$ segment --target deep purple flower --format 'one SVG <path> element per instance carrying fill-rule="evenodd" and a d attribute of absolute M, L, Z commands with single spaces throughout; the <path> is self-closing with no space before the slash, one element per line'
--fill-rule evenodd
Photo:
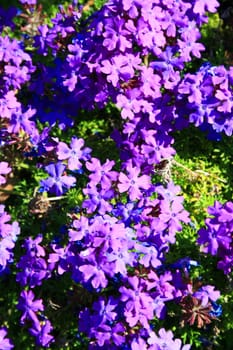
<path fill-rule="evenodd" d="M 118 301 L 114 299 L 114 298 L 110 296 L 107 302 L 106 301 L 103 297 L 100 297 L 100 299 L 98 301 L 94 302 L 92 309 L 95 311 L 96 315 L 93 316 L 93 320 L 94 324 L 104 324 L 108 321 L 109 322 L 111 322 L 115 320 L 117 316 L 116 308 L 118 304 Z"/>
<path fill-rule="evenodd" d="M 211 224 L 210 220 L 206 219 L 207 229 L 203 228 L 201 228 L 198 232 L 199 237 L 198 238 L 197 242 L 201 245 L 202 245 L 202 251 L 206 253 L 211 253 L 209 254 L 216 255 L 218 252 L 220 247 L 225 247 L 225 249 L 229 249 L 232 241 L 231 235 L 230 234 L 226 228 L 225 225 L 217 225 Z"/>
<path fill-rule="evenodd" d="M 51 176 L 44 180 L 40 182 L 46 192 L 47 191 L 54 193 L 58 196 L 62 195 L 65 191 L 66 190 L 75 185 L 76 179 L 75 177 L 66 175 L 63 175 L 65 170 L 66 166 L 60 162 L 59 162 L 55 164 L 51 164 L 45 167 L 45 169 L 48 173 Z"/>
<path fill-rule="evenodd" d="M 23 247 L 26 249 L 28 254 L 32 257 L 36 256 L 38 257 L 43 256 L 44 258 L 45 254 L 45 249 L 39 244 L 42 242 L 43 238 L 42 234 L 40 234 L 35 238 L 34 239 L 30 237 L 27 238 L 22 246 Z"/>
<path fill-rule="evenodd" d="M 16 266 L 22 270 L 17 273 L 16 279 L 20 284 L 24 286 L 29 285 L 32 289 L 37 285 L 41 285 L 43 279 L 50 278 L 51 272 L 44 257 L 45 257 L 45 251 L 43 247 L 38 244 L 42 241 L 42 235 L 38 235 L 35 239 L 30 238 L 26 239 L 22 246 L 26 249 L 26 254 L 21 256 L 20 260 Z"/>
<path fill-rule="evenodd" d="M 53 330 L 53 328 L 49 320 L 44 320 L 39 323 L 35 323 L 32 328 L 29 329 L 29 331 L 35 338 L 36 336 L 36 342 L 38 346 L 47 347 L 49 347 L 52 341 L 53 342 L 54 341 L 54 337 L 49 333 Z"/>
<path fill-rule="evenodd" d="M 211 302 L 212 308 L 212 309 L 210 313 L 211 316 L 215 318 L 218 317 L 220 317 L 222 314 L 223 308 L 222 310 L 222 305 L 218 304 L 215 302 Z"/>
<path fill-rule="evenodd" d="M 30 120 L 35 114 L 37 110 L 29 108 L 28 110 L 24 112 L 20 108 L 13 111 L 7 129 L 9 133 L 14 133 L 18 134 L 22 130 L 26 131 L 29 135 L 33 136 L 34 132 L 36 129 L 36 125 L 34 121 Z"/>
<path fill-rule="evenodd" d="M 0 29 L 2 33 L 3 28 L 7 26 L 11 28 L 12 29 L 14 29 L 15 25 L 15 24 L 13 21 L 17 13 L 17 8 L 12 6 L 11 5 L 8 9 L 2 8 L 0 6 Z"/>
<path fill-rule="evenodd" d="M 24 322 L 29 320 L 32 321 L 35 325 L 39 324 L 39 322 L 37 314 L 38 311 L 43 311 L 44 309 L 42 299 L 39 299 L 35 300 L 35 296 L 33 292 L 31 290 L 27 291 L 25 290 L 21 292 L 18 305 L 17 304 L 17 308 L 23 312 L 23 313 L 20 320 L 22 325 L 26 323 Z"/>
<path fill-rule="evenodd" d="M 125 340 L 125 335 L 124 337 L 125 330 L 124 326 L 120 323 L 118 323 L 114 325 L 106 325 L 108 324 L 101 325 L 95 330 L 93 329 L 92 333 L 91 331 L 91 336 L 94 336 L 99 347 L 103 347 L 105 345 L 103 344 L 108 344 L 112 342 L 118 346 L 118 347 L 124 344 Z"/>

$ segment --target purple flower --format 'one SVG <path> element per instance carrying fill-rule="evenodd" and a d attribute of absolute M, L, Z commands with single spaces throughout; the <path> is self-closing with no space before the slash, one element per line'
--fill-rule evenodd
<path fill-rule="evenodd" d="M 193 12 L 200 15 L 204 15 L 206 11 L 211 12 L 213 13 L 217 11 L 217 7 L 219 7 L 219 2 L 216 0 L 210 0 L 212 1 L 206 0 L 196 0 L 193 8 Z"/>
<path fill-rule="evenodd" d="M 161 265 L 161 261 L 158 258 L 158 250 L 152 245 L 148 243 L 149 244 L 145 244 L 141 243 L 143 244 L 137 244 L 136 247 L 137 251 L 139 252 L 141 257 L 140 258 L 139 262 L 144 266 L 148 268 L 148 267 L 152 266 L 155 268 Z M 141 255 L 142 254 L 144 255 Z"/>
<path fill-rule="evenodd" d="M 120 79 L 121 80 L 126 81 L 133 77 L 134 75 L 134 70 L 127 65 L 127 61 L 122 54 L 120 56 L 112 58 L 112 61 L 107 60 L 103 60 L 102 63 L 101 72 L 102 72 L 107 75 L 107 81 L 111 83 L 115 87 L 119 86 Z"/>
<path fill-rule="evenodd" d="M 5 94 L 4 98 L 1 98 L 0 101 L 0 113 L 2 118 L 5 118 L 10 119 L 12 115 L 13 111 L 14 111 L 20 108 L 20 104 L 16 99 L 14 91 L 10 91 Z"/>
<path fill-rule="evenodd" d="M 112 206 L 109 202 L 114 196 L 114 192 L 112 189 L 106 190 L 102 189 L 100 190 L 96 188 L 96 187 L 92 185 L 88 185 L 88 187 L 83 190 L 84 194 L 89 196 L 88 197 L 90 198 L 84 200 L 82 207 L 86 209 L 88 213 L 91 213 L 98 209 L 99 214 L 103 215 L 107 212 L 111 212 L 112 208 Z"/>
<path fill-rule="evenodd" d="M 188 32 L 186 35 L 186 32 L 183 36 L 183 41 L 179 39 L 178 38 L 178 42 L 180 49 L 180 51 L 182 56 L 186 62 L 191 61 L 191 57 L 190 54 L 191 54 L 196 57 L 199 58 L 201 57 L 201 51 L 204 51 L 205 49 L 204 45 L 196 42 L 196 36 L 194 32 Z"/>
<path fill-rule="evenodd" d="M 231 244 L 232 240 L 230 232 L 227 230 L 225 225 L 216 225 L 212 224 L 210 220 L 206 219 L 207 229 L 203 228 L 201 228 L 198 232 L 199 237 L 198 238 L 197 242 L 201 245 L 202 245 L 202 251 L 206 253 L 210 253 L 212 255 L 216 255 L 218 252 L 220 247 L 224 247 L 225 249 L 229 249 Z"/>
<path fill-rule="evenodd" d="M 117 107 L 122 108 L 121 115 L 123 119 L 128 119 L 133 120 L 136 113 L 139 113 L 145 101 L 143 101 L 143 104 L 138 98 L 139 93 L 135 90 L 136 91 L 130 90 L 132 91 L 128 92 L 127 96 L 120 94 L 117 95 L 117 104 L 116 102 Z"/>
<path fill-rule="evenodd" d="M 6 268 L 7 264 L 13 261 L 13 249 L 15 245 L 15 243 L 20 232 L 19 224 L 16 222 L 12 222 L 14 223 L 10 224 L 9 221 L 12 217 L 6 213 L 4 205 L 0 205 L 0 269 L 3 270 Z"/>
<path fill-rule="evenodd" d="M 45 249 L 40 245 L 38 245 L 42 242 L 43 238 L 42 234 L 40 234 L 34 239 L 33 239 L 30 237 L 29 236 L 26 240 L 25 238 L 25 243 L 21 246 L 24 247 L 26 249 L 30 256 L 34 257 L 35 256 L 39 257 L 40 256 L 45 256 Z"/>
<path fill-rule="evenodd" d="M 187 224 L 190 220 L 189 217 L 189 213 L 185 210 L 184 209 L 182 204 L 178 202 L 168 203 L 164 200 L 161 204 L 161 213 L 159 217 L 162 221 L 163 222 L 168 224 L 169 230 L 172 235 L 178 231 L 181 231 L 182 227 L 181 222 L 183 222 Z M 175 243 L 173 241 L 173 239 L 171 243 Z"/>
<path fill-rule="evenodd" d="M 11 341 L 7 337 L 6 339 L 7 333 L 7 331 L 5 327 L 4 328 L 0 328 L 0 349 L 3 350 L 10 350 L 14 348 L 14 346 Z"/>
<path fill-rule="evenodd" d="M 215 287 L 210 285 L 207 285 L 202 287 L 192 295 L 195 296 L 197 298 L 202 300 L 202 305 L 206 305 L 210 302 L 208 301 L 216 302 L 216 300 L 220 298 L 220 292 L 217 290 L 215 290 Z"/>
<path fill-rule="evenodd" d="M 68 230 L 69 234 L 69 237 L 71 242 L 74 241 L 79 241 L 83 239 L 88 234 L 90 230 L 90 226 L 89 221 L 85 216 L 81 216 L 79 220 L 74 220 L 72 224 L 72 228 Z"/>
<path fill-rule="evenodd" d="M 120 296 L 121 301 L 125 302 L 125 309 L 124 314 L 126 318 L 127 323 L 132 327 L 136 325 L 139 321 L 143 326 L 143 327 L 147 328 L 149 327 L 148 320 L 153 319 L 154 315 L 153 299 L 150 294 L 145 291 L 145 284 L 143 280 L 138 278 L 137 276 L 133 276 L 128 278 L 128 283 L 129 281 L 130 289 L 123 286 L 118 289 L 121 294 L 121 298 Z"/>
<path fill-rule="evenodd" d="M 164 273 L 165 274 L 158 276 L 152 269 L 148 275 L 149 280 L 147 284 L 148 291 L 149 290 L 154 289 L 155 287 L 156 293 L 162 301 L 171 300 L 174 298 L 175 290 L 174 286 L 169 282 L 172 281 L 172 276 L 170 272 L 168 271 Z"/>
<path fill-rule="evenodd" d="M 130 33 L 128 30 L 124 28 L 125 26 L 125 20 L 119 16 L 114 16 L 116 17 L 110 17 L 106 20 L 105 29 L 103 36 L 105 38 L 103 41 L 103 46 L 107 48 L 110 52 L 111 51 L 117 48 L 118 49 L 122 52 L 125 52 L 127 48 L 131 48 L 132 46 L 132 40 L 127 39 L 129 38 Z"/>
<path fill-rule="evenodd" d="M 141 170 L 137 168 L 132 166 L 132 164 L 130 164 L 127 168 L 128 175 L 123 174 L 125 173 L 120 172 L 119 176 L 119 180 L 118 187 L 120 193 L 128 192 L 130 200 L 133 200 L 140 199 L 142 195 L 142 191 L 140 190 L 145 190 L 149 189 L 151 185 L 150 181 L 150 177 L 146 175 L 139 176 Z"/>
<path fill-rule="evenodd" d="M 63 175 L 66 167 L 67 166 L 59 162 L 55 164 L 51 164 L 45 167 L 45 169 L 48 173 L 51 176 L 44 180 L 40 182 L 43 187 L 45 191 L 50 191 L 48 192 L 54 193 L 58 196 L 63 195 L 64 191 L 75 185 L 76 179 L 75 177 L 66 175 Z"/>
<path fill-rule="evenodd" d="M 38 0 L 19 0 L 20 3 L 26 5 L 36 5 L 37 1 Z"/>
<path fill-rule="evenodd" d="M 111 340 L 111 342 L 119 347 L 120 346 L 125 343 L 125 335 L 124 337 L 125 330 L 124 326 L 120 323 L 116 323 L 118 324 L 111 326 L 104 324 L 106 325 L 100 325 L 95 331 L 93 328 L 92 334 L 96 339 L 98 346 L 103 348 L 104 344 L 109 344 Z"/>
<path fill-rule="evenodd" d="M 14 133 L 18 134 L 19 132 L 23 130 L 27 132 L 28 134 L 33 136 L 34 133 L 36 129 L 36 125 L 34 121 L 30 120 L 30 118 L 32 118 L 36 112 L 36 110 L 34 109 L 29 108 L 26 112 L 22 112 L 21 108 L 18 108 L 12 112 L 11 118 L 9 122 L 9 127 L 8 125 L 7 129 L 9 133 Z"/>
<path fill-rule="evenodd" d="M 131 349 L 134 350 L 144 350 L 148 349 L 147 345 L 144 339 L 140 337 L 137 337 L 137 339 L 134 338 L 131 345 Z"/>
<path fill-rule="evenodd" d="M 107 302 L 105 300 L 103 297 L 100 297 L 98 301 L 94 302 L 92 309 L 95 311 L 96 315 L 97 316 L 93 316 L 93 319 L 94 323 L 98 324 L 103 323 L 103 325 L 107 321 L 111 322 L 116 319 L 117 315 L 116 308 L 119 302 L 110 296 Z"/>
<path fill-rule="evenodd" d="M 43 247 L 38 244 L 42 241 L 42 235 L 38 235 L 35 239 L 30 238 L 26 239 L 24 244 L 22 246 L 27 250 L 26 254 L 21 256 L 20 260 L 17 265 L 22 271 L 17 273 L 16 280 L 20 282 L 20 284 L 24 286 L 28 285 L 32 288 L 36 286 L 41 284 L 43 279 L 50 277 L 51 273 L 49 267 L 43 257 L 45 256 L 45 251 Z"/>
<path fill-rule="evenodd" d="M 12 169 L 8 166 L 8 163 L 3 161 L 4 162 L 0 162 L 0 187 L 1 185 L 6 183 L 6 180 L 4 176 L 1 175 L 5 175 L 10 173 Z"/>
<path fill-rule="evenodd" d="M 21 324 L 25 324 L 25 321 L 29 320 L 33 322 L 35 325 L 39 324 L 39 321 L 37 316 L 37 312 L 39 311 L 43 311 L 44 309 L 43 303 L 41 299 L 34 300 L 35 296 L 33 292 L 31 290 L 27 291 L 25 290 L 21 292 L 17 308 L 23 312 L 23 313 L 20 320 Z"/>
<path fill-rule="evenodd" d="M 54 337 L 49 333 L 53 330 L 53 328 L 49 320 L 44 320 L 42 321 L 34 324 L 32 328 L 29 329 L 30 333 L 35 337 L 36 337 L 36 342 L 38 346 L 47 347 L 49 347 L 52 341 L 53 342 L 54 341 Z"/>
<path fill-rule="evenodd" d="M 160 87 L 161 89 L 161 79 L 159 75 L 155 74 L 154 73 L 152 67 L 141 66 L 140 68 L 141 74 L 140 81 L 141 79 L 142 86 L 140 87 L 145 97 L 150 97 L 157 98 L 161 96 Z"/>
<path fill-rule="evenodd" d="M 180 339 L 173 339 L 174 336 L 171 330 L 167 331 L 163 328 L 159 330 L 158 335 L 158 336 L 153 332 L 150 333 L 150 336 L 148 340 L 148 344 L 153 345 L 150 349 L 157 350 L 167 349 L 170 350 L 189 350 L 191 347 L 191 345 L 186 345 L 182 347 L 182 343 Z"/>
<path fill-rule="evenodd" d="M 175 56 L 175 51 L 173 47 L 167 46 L 165 51 L 160 54 L 159 56 L 159 60 L 151 62 L 150 66 L 158 71 L 162 75 L 164 83 L 164 85 L 167 89 L 171 89 L 172 88 L 178 83 L 180 79 L 180 75 L 178 71 L 175 71 L 174 67 L 175 68 L 181 69 L 183 67 L 183 63 L 181 59 L 181 58 Z"/>
<path fill-rule="evenodd" d="M 70 145 L 70 149 L 65 142 L 59 142 L 57 147 L 57 151 L 58 159 L 60 160 L 64 160 L 68 159 L 68 169 L 73 170 L 78 170 L 82 168 L 82 164 L 79 160 L 85 160 L 87 157 L 87 153 L 90 153 L 91 150 L 88 148 L 82 149 L 84 145 L 84 140 L 80 138 L 72 137 Z"/>
<path fill-rule="evenodd" d="M 104 288 L 107 286 L 108 282 L 107 278 L 106 280 L 105 272 L 104 272 L 102 267 L 94 262 L 94 258 L 92 259 L 93 263 L 80 266 L 79 269 L 83 274 L 84 280 L 86 282 L 91 280 L 92 287 L 96 289 L 100 287 Z"/>
<path fill-rule="evenodd" d="M 14 249 L 14 244 L 11 238 L 9 237 L 5 237 L 1 239 L 0 244 L 0 270 L 5 269 L 5 268 L 7 265 L 7 263 L 12 261 L 13 254 L 12 251 L 13 247 Z"/>
<path fill-rule="evenodd" d="M 104 190 L 108 190 L 112 187 L 112 182 L 117 180 L 117 175 L 119 174 L 115 171 L 112 171 L 112 167 L 116 164 L 114 163 L 116 162 L 107 160 L 102 166 L 98 158 L 91 158 L 90 162 L 86 162 L 86 166 L 88 170 L 92 172 L 92 173 L 89 177 L 91 181 L 90 184 L 94 185 L 101 184 L 101 186 Z"/>

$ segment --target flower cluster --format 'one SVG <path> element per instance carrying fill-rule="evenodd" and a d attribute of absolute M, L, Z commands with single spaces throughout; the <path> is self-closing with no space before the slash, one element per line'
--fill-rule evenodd
<path fill-rule="evenodd" d="M 20 228 L 18 222 L 14 221 L 11 225 L 9 222 L 11 220 L 11 216 L 5 211 L 5 209 L 4 205 L 0 205 L 0 274 L 2 274 L 7 268 L 9 263 L 12 263 L 14 254 L 13 255 L 13 250 L 15 246 L 15 243 L 20 233 Z"/>
<path fill-rule="evenodd" d="M 189 121 L 199 127 L 204 128 L 202 129 L 209 127 L 209 130 L 214 134 L 224 132 L 226 135 L 231 136 L 233 131 L 232 112 L 233 105 L 232 102 L 232 67 L 228 70 L 223 66 L 212 66 L 208 63 L 205 63 L 196 74 L 187 74 L 183 80 L 179 83 L 177 98 L 179 102 L 177 112 L 184 114 L 183 108 L 185 105 L 185 112 L 189 117 Z"/>
<path fill-rule="evenodd" d="M 68 214 L 64 236 L 54 239 L 56 232 L 23 233 L 20 255 L 16 265 L 16 280 L 22 288 L 17 307 L 21 314 L 19 322 L 35 338 L 37 346 L 48 347 L 56 340 L 52 333 L 53 327 L 47 315 L 46 294 L 42 288 L 52 280 L 69 279 L 69 286 L 61 291 L 67 299 L 71 292 L 79 303 L 67 302 L 74 312 L 79 330 L 88 340 L 88 349 L 160 350 L 165 349 L 188 350 L 191 346 L 175 338 L 173 332 L 159 326 L 159 321 L 167 318 L 168 305 L 175 304 L 179 312 L 180 324 L 203 328 L 221 315 L 221 306 L 216 303 L 220 296 L 214 286 L 195 280 L 190 271 L 199 264 L 188 257 L 167 263 L 168 252 L 175 248 L 177 235 L 190 220 L 180 188 L 172 180 L 156 182 L 155 168 L 175 155 L 173 132 L 187 127 L 192 123 L 199 128 L 209 124 L 216 133 L 232 134 L 232 68 L 204 65 L 195 73 L 188 73 L 188 64 L 194 59 L 198 60 L 205 49 L 201 41 L 201 26 L 209 20 L 205 11 L 216 12 L 218 1 L 196 0 L 109 0 L 102 8 L 86 20 L 82 18 L 82 9 L 75 1 L 64 9 L 61 5 L 51 24 L 41 23 L 20 42 L 7 35 L 0 37 L 0 150 L 4 157 L 0 164 L 0 185 L 7 183 L 7 175 L 18 166 L 8 151 L 13 149 L 41 174 L 37 178 L 40 191 L 57 197 L 47 197 L 48 201 L 64 199 L 74 189 L 80 190 L 81 198 L 76 209 Z M 84 139 L 76 133 L 79 113 L 104 108 L 109 102 L 114 105 L 120 127 L 111 134 L 120 155 L 119 160 L 97 158 Z M 229 273 L 232 267 L 232 203 L 221 204 L 217 202 L 208 211 L 213 217 L 206 220 L 206 229 L 199 230 L 198 244 L 202 245 L 202 251 L 220 257 L 218 267 Z M 5 272 L 8 263 L 13 261 L 13 249 L 20 230 L 17 221 L 9 225 L 10 218 L 2 204 L 0 210 L 0 269 Z M 33 16 L 37 13 L 36 0 L 20 0 L 22 8 Z M 6 329 L 0 328 L 0 348 L 12 349 L 13 345 L 6 337 Z M 66 132 L 71 136 L 70 143 L 65 142 L 63 137 Z M 4 26 L 12 27 L 11 21 L 6 17 Z"/>
<path fill-rule="evenodd" d="M 223 270 L 225 274 L 229 274 L 232 270 L 233 262 L 233 242 L 232 231 L 233 219 L 232 215 L 233 209 L 233 203 L 229 202 L 222 204 L 216 201 L 213 206 L 208 208 L 208 213 L 212 216 L 206 219 L 205 223 L 207 228 L 201 228 L 198 232 L 198 238 L 197 242 L 201 245 L 201 251 L 218 257 L 219 259 L 218 268 Z"/>
<path fill-rule="evenodd" d="M 35 300 L 35 295 L 31 290 L 27 291 L 25 290 L 21 292 L 18 305 L 17 306 L 19 310 L 23 313 L 20 320 L 21 325 L 25 325 L 25 321 L 30 322 L 32 327 L 29 330 L 30 334 L 36 337 L 36 342 L 38 346 L 47 347 L 53 341 L 53 337 L 49 334 L 53 329 L 49 320 L 45 318 L 42 312 L 40 311 L 44 311 L 44 306 L 41 299 Z"/>

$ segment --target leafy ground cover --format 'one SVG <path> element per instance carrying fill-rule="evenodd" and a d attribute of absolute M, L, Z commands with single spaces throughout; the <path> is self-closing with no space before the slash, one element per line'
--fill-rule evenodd
<path fill-rule="evenodd" d="M 0 282 L 2 286 L 0 297 L 0 349 L 71 349 L 146 350 L 231 349 L 233 331 L 232 282 L 233 246 L 232 157 L 232 98 L 233 84 L 232 53 L 228 41 L 232 34 L 231 11 L 227 1 L 185 0 L 129 0 L 76 2 L 22 0 L 2 2 L 0 12 L 0 172 Z"/>

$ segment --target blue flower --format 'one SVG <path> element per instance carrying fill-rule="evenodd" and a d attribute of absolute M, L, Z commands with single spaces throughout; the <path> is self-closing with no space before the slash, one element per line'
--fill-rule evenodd
<path fill-rule="evenodd" d="M 218 304 L 217 303 L 212 301 L 211 303 L 212 307 L 212 310 L 210 311 L 210 315 L 214 317 L 220 317 L 222 314 L 222 305 Z"/>
<path fill-rule="evenodd" d="M 75 184 L 76 180 L 76 178 L 71 176 L 65 175 L 63 175 L 66 166 L 60 162 L 59 162 L 55 164 L 50 164 L 44 168 L 46 169 L 46 170 L 50 176 L 46 179 L 41 181 L 40 183 L 46 192 L 47 191 L 54 193 L 58 196 L 63 194 L 64 192 Z"/>

